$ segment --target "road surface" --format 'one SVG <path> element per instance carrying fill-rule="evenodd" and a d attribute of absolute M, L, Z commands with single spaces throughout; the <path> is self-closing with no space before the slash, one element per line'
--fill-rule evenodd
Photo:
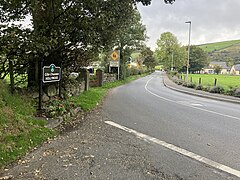
<path fill-rule="evenodd" d="M 151 75 L 128 84 L 114 89 L 104 103 L 104 111 L 106 115 L 111 121 L 105 122 L 109 125 L 133 135 L 139 140 L 140 139 L 148 142 L 151 147 L 148 152 L 156 166 L 168 174 L 175 175 L 184 179 L 236 179 L 240 178 L 240 105 L 212 100 L 185 94 L 168 89 L 163 84 L 163 78 L 161 72 L 156 72 Z"/>

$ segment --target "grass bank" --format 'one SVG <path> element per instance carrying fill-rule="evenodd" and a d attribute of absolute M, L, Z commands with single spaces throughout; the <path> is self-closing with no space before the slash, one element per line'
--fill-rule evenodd
<path fill-rule="evenodd" d="M 7 86 L 0 80 L 0 168 L 16 160 L 30 150 L 48 139 L 48 138 L 54 136 L 55 132 L 43 126 L 47 123 L 45 121 L 37 120 L 34 117 L 35 110 L 30 100 L 29 100 L 18 95 L 13 95 L 9 93 Z"/>
<path fill-rule="evenodd" d="M 200 45 L 198 46 L 201 48 L 205 51 L 207 52 L 211 52 L 221 50 L 234 45 L 237 44 L 239 44 L 240 42 L 240 40 L 233 40 L 231 41 L 227 41 L 212 43 Z"/>
<path fill-rule="evenodd" d="M 76 97 L 71 97 L 70 101 L 79 106 L 84 110 L 86 111 L 94 109 L 102 100 L 105 96 L 108 90 L 112 88 L 117 87 L 124 84 L 128 83 L 141 77 L 148 75 L 149 74 L 141 74 L 143 75 L 139 75 L 131 76 L 125 79 L 126 80 L 116 81 L 111 83 L 107 83 L 102 86 L 103 87 L 98 87 L 92 88 L 88 91 L 83 92 L 80 96 Z"/>

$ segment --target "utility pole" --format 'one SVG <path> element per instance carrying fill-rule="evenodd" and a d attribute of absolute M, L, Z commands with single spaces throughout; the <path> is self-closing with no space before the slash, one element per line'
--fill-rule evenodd
<path fill-rule="evenodd" d="M 188 55 L 187 68 L 186 81 L 188 82 L 189 67 L 189 63 L 190 53 L 190 43 L 191 29 L 191 21 L 188 21 L 184 23 L 190 24 L 189 25 L 189 37 L 188 50 Z"/>

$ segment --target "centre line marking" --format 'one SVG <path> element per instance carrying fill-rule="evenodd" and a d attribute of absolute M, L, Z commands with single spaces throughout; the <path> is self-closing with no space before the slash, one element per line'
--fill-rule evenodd
<path fill-rule="evenodd" d="M 190 107 L 194 109 L 196 109 L 210 113 L 211 113 L 225 117 L 231 118 L 234 119 L 240 120 L 240 118 L 238 117 L 233 116 L 224 114 L 209 110 L 193 106 L 180 102 L 175 101 L 164 97 L 158 95 L 150 91 L 147 87 L 149 83 L 153 78 L 154 77 L 150 78 L 146 83 L 145 88 L 146 91 L 154 96 L 155 96 L 166 101 L 178 104 L 185 106 Z"/>
<path fill-rule="evenodd" d="M 110 125 L 129 133 L 134 135 L 137 137 L 147 141 L 152 142 L 159 145 L 178 153 L 195 160 L 203 163 L 216 169 L 220 170 L 229 174 L 231 174 L 240 178 L 240 171 L 236 170 L 232 168 L 206 158 L 189 151 L 181 148 L 174 145 L 158 139 L 142 133 L 138 132 L 134 130 L 118 124 L 114 122 L 110 121 L 105 121 L 106 124 Z"/>

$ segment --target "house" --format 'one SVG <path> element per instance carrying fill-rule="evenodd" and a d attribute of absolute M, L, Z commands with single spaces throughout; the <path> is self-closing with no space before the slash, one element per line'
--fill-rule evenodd
<path fill-rule="evenodd" d="M 203 68 L 203 73 L 206 74 L 215 74 L 215 68 L 216 66 L 220 66 L 221 68 L 221 70 L 219 74 L 230 74 L 231 67 L 228 67 L 226 62 L 222 62 L 212 61 L 214 62 L 210 62 L 208 66 L 208 67 Z"/>
<path fill-rule="evenodd" d="M 240 75 L 240 64 L 236 64 L 238 65 L 233 65 L 230 71 L 231 74 L 236 75 Z"/>

